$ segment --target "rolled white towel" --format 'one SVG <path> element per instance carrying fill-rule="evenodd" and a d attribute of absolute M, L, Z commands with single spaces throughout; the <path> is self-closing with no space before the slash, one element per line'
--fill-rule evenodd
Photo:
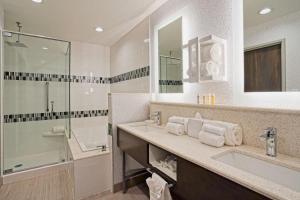
<path fill-rule="evenodd" d="M 170 123 L 167 123 L 166 128 L 166 130 L 170 133 L 177 135 L 184 135 L 185 131 L 184 133 L 184 125 L 182 124 L 172 123 L 168 122 Z"/>
<path fill-rule="evenodd" d="M 169 118 L 168 121 L 168 122 L 180 124 L 184 125 L 184 124 L 186 120 L 186 118 L 185 117 L 173 116 Z"/>
<path fill-rule="evenodd" d="M 64 133 L 65 131 L 65 127 L 63 126 L 55 126 L 52 128 L 52 132 L 55 133 Z"/>
<path fill-rule="evenodd" d="M 187 124 L 187 133 L 190 137 L 197 138 L 199 137 L 199 132 L 201 131 L 203 123 L 203 120 L 202 119 L 190 118 L 189 117 Z"/>
<path fill-rule="evenodd" d="M 211 123 L 207 123 L 207 122 L 203 124 L 202 130 L 208 132 L 221 136 L 224 136 L 226 132 L 226 128 L 224 127 L 218 126 Z"/>
<path fill-rule="evenodd" d="M 214 126 L 221 127 L 222 129 L 222 127 L 226 129 L 224 136 L 225 136 L 225 144 L 229 146 L 238 146 L 242 144 L 243 132 L 241 127 L 237 124 L 227 122 L 219 121 L 205 120 L 205 122 L 203 123 L 211 124 Z"/>
<path fill-rule="evenodd" d="M 200 131 L 199 136 L 199 138 L 200 142 L 214 147 L 220 147 L 224 146 L 225 140 L 224 136 L 220 136 L 215 134 L 203 131 Z"/>

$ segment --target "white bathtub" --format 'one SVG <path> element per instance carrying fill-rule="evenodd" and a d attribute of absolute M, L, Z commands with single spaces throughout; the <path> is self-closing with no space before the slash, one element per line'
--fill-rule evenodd
<path fill-rule="evenodd" d="M 107 127 L 105 126 L 94 126 L 96 127 L 82 128 L 73 128 L 72 131 L 73 136 L 75 137 L 80 147 L 83 152 L 95 150 L 103 148 L 103 147 L 108 148 L 108 144 Z"/>

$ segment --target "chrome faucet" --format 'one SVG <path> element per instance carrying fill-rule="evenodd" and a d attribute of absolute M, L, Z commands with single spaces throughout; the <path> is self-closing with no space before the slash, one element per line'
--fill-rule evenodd
<path fill-rule="evenodd" d="M 153 115 L 152 116 L 154 121 L 156 125 L 160 126 L 161 124 L 161 111 L 157 111 L 153 112 Z"/>
<path fill-rule="evenodd" d="M 259 137 L 266 139 L 266 153 L 268 156 L 275 157 L 277 156 L 277 129 L 272 127 L 270 127 L 264 130 L 264 134 Z"/>

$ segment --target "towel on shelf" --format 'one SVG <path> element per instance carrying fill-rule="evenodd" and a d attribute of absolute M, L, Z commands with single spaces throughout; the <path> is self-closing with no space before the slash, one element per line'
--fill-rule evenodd
<path fill-rule="evenodd" d="M 52 131 L 54 134 L 57 133 L 65 133 L 65 127 L 63 126 L 54 126 L 52 129 Z"/>
<path fill-rule="evenodd" d="M 153 176 L 146 179 L 146 182 L 149 188 L 150 196 L 150 200 L 172 200 L 172 198 L 168 187 L 168 183 L 165 180 L 155 173 L 154 173 L 151 175 Z"/>
<path fill-rule="evenodd" d="M 224 136 L 220 136 L 209 132 L 204 131 L 200 131 L 199 136 L 199 138 L 200 142 L 214 147 L 220 147 L 224 146 L 225 140 Z"/>
<path fill-rule="evenodd" d="M 180 124 L 168 122 L 166 126 L 166 128 L 167 132 L 177 135 L 184 135 L 185 131 L 184 132 L 185 127 L 184 129 L 185 126 L 182 124 Z"/>
<path fill-rule="evenodd" d="M 238 146 L 242 144 L 243 132 L 241 127 L 237 124 L 226 122 L 221 121 L 205 120 L 204 123 L 206 124 L 210 124 L 210 127 L 214 126 L 214 133 L 218 131 L 215 131 L 220 128 L 220 132 L 221 128 L 225 128 L 225 134 L 224 132 L 225 140 L 225 144 L 229 146 Z M 206 126 L 205 128 L 207 128 Z"/>
<path fill-rule="evenodd" d="M 191 136 L 189 137 L 198 138 L 199 136 L 199 132 L 201 131 L 203 123 L 203 120 L 202 119 L 190 118 L 189 117 L 187 124 L 187 135 Z"/>

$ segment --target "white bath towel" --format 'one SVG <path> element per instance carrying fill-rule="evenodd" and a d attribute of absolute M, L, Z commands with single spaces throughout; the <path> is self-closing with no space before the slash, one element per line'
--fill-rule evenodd
<path fill-rule="evenodd" d="M 201 143 L 209 145 L 215 147 L 220 147 L 224 146 L 225 140 L 224 136 L 220 136 L 215 134 L 203 131 L 200 131 L 199 135 L 199 139 Z"/>
<path fill-rule="evenodd" d="M 186 120 L 186 118 L 185 117 L 173 116 L 169 118 L 168 121 L 168 122 L 181 124 L 185 125 L 184 124 Z"/>
<path fill-rule="evenodd" d="M 172 200 L 172 199 L 168 186 L 167 182 L 165 180 L 155 173 L 153 173 L 151 178 L 147 178 L 146 181 L 147 184 L 149 188 L 150 196 L 150 200 Z"/>
<path fill-rule="evenodd" d="M 64 133 L 65 131 L 65 127 L 63 126 L 55 126 L 52 128 L 52 132 L 55 133 Z"/>
<path fill-rule="evenodd" d="M 202 129 L 203 131 L 212 133 L 220 136 L 224 136 L 226 132 L 226 128 L 224 127 L 218 126 L 211 123 L 209 123 L 205 122 L 203 125 Z"/>
<path fill-rule="evenodd" d="M 201 131 L 203 123 L 203 120 L 202 119 L 190 118 L 189 117 L 187 124 L 187 135 L 191 136 L 189 137 L 198 138 L 199 136 L 199 132 Z"/>
<path fill-rule="evenodd" d="M 184 135 L 185 133 L 184 129 L 185 131 L 185 129 L 183 124 L 172 123 L 168 122 L 170 123 L 167 123 L 166 128 L 167 132 L 170 133 L 177 135 Z"/>
<path fill-rule="evenodd" d="M 243 132 L 241 127 L 237 124 L 221 121 L 205 120 L 204 123 L 211 124 L 211 125 L 223 128 L 227 129 L 226 130 L 224 135 L 225 137 L 225 144 L 229 146 L 238 146 L 242 144 Z"/>

